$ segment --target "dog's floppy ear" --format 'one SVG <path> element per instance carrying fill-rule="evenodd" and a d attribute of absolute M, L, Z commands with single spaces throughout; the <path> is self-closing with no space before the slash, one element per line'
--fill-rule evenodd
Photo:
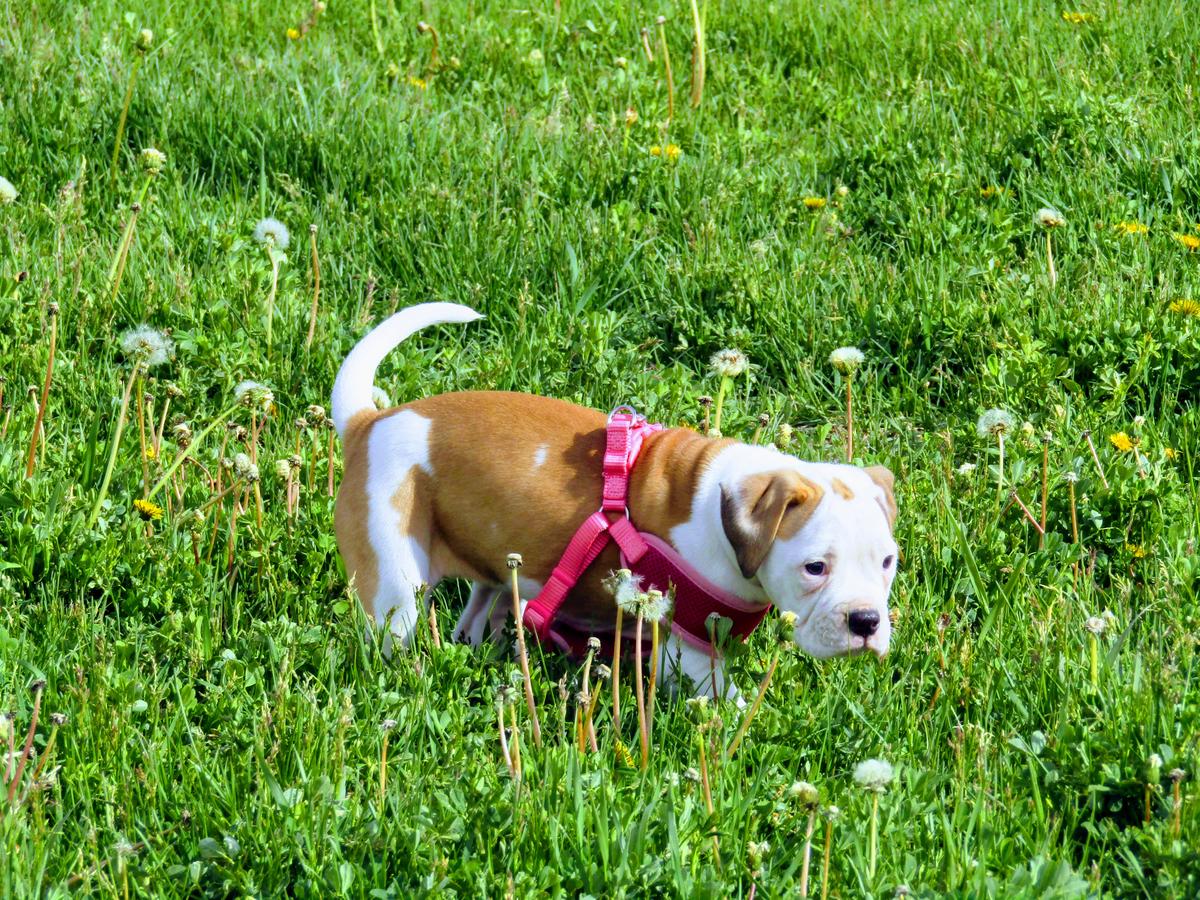
<path fill-rule="evenodd" d="M 721 485 L 721 515 L 724 531 L 735 553 L 743 577 L 751 578 L 763 563 L 774 540 L 779 536 L 789 537 L 800 529 L 811 515 L 821 497 L 822 488 L 794 471 L 783 470 L 748 476 L 734 485 Z"/>
<path fill-rule="evenodd" d="M 889 527 L 894 527 L 898 510 L 894 494 L 894 474 L 885 466 L 868 466 L 864 471 L 883 491 L 882 505 L 889 522 Z"/>

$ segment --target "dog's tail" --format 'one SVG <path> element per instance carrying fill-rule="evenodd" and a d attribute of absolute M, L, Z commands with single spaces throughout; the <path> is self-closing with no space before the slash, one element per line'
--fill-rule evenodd
<path fill-rule="evenodd" d="M 463 305 L 441 302 L 415 305 L 399 311 L 378 325 L 355 345 L 340 367 L 332 392 L 331 413 L 335 427 L 340 437 L 344 437 L 349 422 L 360 412 L 374 409 L 373 394 L 374 379 L 378 366 L 390 351 L 414 333 L 429 326 L 448 323 L 466 323 L 482 318 L 481 314 Z"/>

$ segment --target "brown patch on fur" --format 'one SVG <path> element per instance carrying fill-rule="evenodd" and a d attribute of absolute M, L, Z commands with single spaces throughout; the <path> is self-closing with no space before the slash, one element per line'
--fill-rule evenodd
<path fill-rule="evenodd" d="M 369 536 L 368 499 L 366 489 L 368 466 L 366 433 L 360 428 L 348 428 L 344 445 L 344 473 L 335 505 L 335 533 L 348 576 L 367 614 L 374 617 L 374 600 L 378 585 L 378 563 Z"/>
<path fill-rule="evenodd" d="M 811 517 L 824 494 L 821 487 L 792 469 L 751 475 L 745 478 L 737 489 L 732 490 L 722 487 L 721 516 L 726 535 L 734 549 L 743 575 L 751 578 L 764 561 L 773 542 L 778 538 L 788 539 L 798 533 Z"/>
<path fill-rule="evenodd" d="M 894 493 L 894 474 L 885 466 L 871 466 L 864 469 L 868 476 L 883 489 L 884 498 L 881 504 L 887 516 L 890 528 L 894 526 L 898 511 Z"/>
<path fill-rule="evenodd" d="M 417 468 L 391 501 L 408 525 L 406 533 L 415 537 L 430 554 L 432 582 L 444 577 L 462 577 L 508 586 L 507 553 L 518 552 L 524 557 L 520 575 L 544 585 L 579 525 L 601 505 L 606 417 L 603 413 L 558 400 L 508 392 L 460 392 L 425 398 L 379 413 L 370 410 L 351 421 L 345 437 L 345 474 L 338 499 L 336 521 L 339 546 L 369 614 L 378 584 L 378 566 L 367 535 L 366 450 L 372 425 L 405 409 L 431 420 L 429 453 L 432 475 Z M 648 436 L 630 481 L 629 514 L 638 528 L 668 540 L 671 529 L 689 519 L 700 478 L 715 455 L 735 442 L 708 438 L 678 427 Z M 586 573 L 563 606 L 563 616 L 594 624 L 597 631 L 612 630 L 616 609 L 600 581 L 619 564 L 619 551 L 610 543 Z"/>
<path fill-rule="evenodd" d="M 834 477 L 831 482 L 831 486 L 834 492 L 847 501 L 853 500 L 854 494 L 850 487 L 838 478 Z"/>

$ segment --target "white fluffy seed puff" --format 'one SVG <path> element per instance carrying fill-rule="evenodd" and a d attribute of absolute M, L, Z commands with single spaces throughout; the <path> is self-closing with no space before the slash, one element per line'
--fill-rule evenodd
<path fill-rule="evenodd" d="M 7 205 L 13 203 L 17 199 L 18 193 L 14 185 L 4 177 L 0 175 L 0 205 Z"/>
<path fill-rule="evenodd" d="M 893 769 L 890 763 L 881 759 L 869 759 L 857 764 L 853 774 L 853 779 L 861 788 L 869 792 L 881 793 L 885 792 L 893 778 Z"/>
<path fill-rule="evenodd" d="M 851 375 L 864 361 L 864 355 L 857 347 L 846 346 L 835 349 L 829 357 L 830 364 L 839 372 L 844 375 Z"/>
<path fill-rule="evenodd" d="M 735 378 L 746 372 L 749 366 L 748 357 L 738 349 L 723 349 L 713 354 L 709 361 L 713 373 L 721 377 Z"/>
<path fill-rule="evenodd" d="M 286 226 L 276 218 L 268 217 L 260 220 L 256 225 L 254 231 L 254 238 L 258 243 L 271 246 L 279 250 L 285 250 L 290 244 L 290 234 Z"/>
<path fill-rule="evenodd" d="M 980 439 L 999 434 L 1004 434 L 1012 431 L 1015 423 L 1011 414 L 1002 409 L 994 408 L 986 411 L 980 416 L 977 422 L 977 433 Z"/>
<path fill-rule="evenodd" d="M 166 334 L 147 325 L 140 325 L 124 332 L 120 339 L 122 351 L 129 357 L 147 368 L 155 367 L 169 361 L 174 356 L 174 343 Z"/>

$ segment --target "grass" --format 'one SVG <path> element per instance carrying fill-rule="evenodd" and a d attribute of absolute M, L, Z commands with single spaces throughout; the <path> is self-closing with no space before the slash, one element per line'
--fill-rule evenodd
<path fill-rule="evenodd" d="M 559 895 L 787 896 L 798 890 L 809 817 L 786 792 L 802 779 L 843 812 L 831 831 L 830 895 L 955 897 L 1200 895 L 1197 482 L 1200 339 L 1200 259 L 1177 235 L 1200 236 L 1195 18 L 1183 2 L 1090 3 L 1080 9 L 1015 2 L 719 4 L 707 7 L 707 82 L 699 110 L 689 105 L 689 9 L 572 2 L 521 8 L 457 0 L 421 11 L 440 36 L 437 70 L 413 9 L 375 3 L 377 36 L 364 5 L 334 3 L 317 18 L 302 4 L 47 3 L 6 6 L 0 25 L 0 172 L 20 194 L 0 211 L 0 360 L 7 426 L 0 449 L 0 708 L 15 710 L 17 752 L 39 701 L 32 762 L 0 822 L 0 892 L 6 896 Z M 547 735 L 538 751 L 523 717 L 519 786 L 500 756 L 494 698 L 516 667 L 507 646 L 434 646 L 426 628 L 411 652 L 383 659 L 339 570 L 325 480 L 325 433 L 293 424 L 328 396 L 339 360 L 370 324 L 398 306 L 425 300 L 468 302 L 488 315 L 482 324 L 418 335 L 385 364 L 378 383 L 397 401 L 460 388 L 520 389 L 606 408 L 627 402 L 666 423 L 703 421 L 697 397 L 718 392 L 706 360 L 724 346 L 744 349 L 754 366 L 724 401 L 723 432 L 774 439 L 789 424 L 797 456 L 835 460 L 844 455 L 844 385 L 826 360 L 834 347 L 859 346 L 867 358 L 854 380 L 855 458 L 896 471 L 902 550 L 893 651 L 883 663 L 782 657 L 765 700 L 733 762 L 708 753 L 704 786 L 694 782 L 699 742 L 727 745 L 740 713 L 721 705 L 702 731 L 680 700 L 659 695 L 649 772 L 619 764 L 606 701 L 594 713 L 600 753 L 578 753 L 571 735 L 578 668 L 535 651 L 532 673 Z M 248 444 L 217 420 L 244 377 L 268 383 L 276 400 L 264 427 L 243 407 L 232 418 L 257 430 L 263 516 L 245 480 L 210 508 L 195 540 L 191 512 L 212 499 L 206 478 L 189 462 L 161 520 L 142 520 L 132 505 L 180 454 L 170 434 L 143 472 L 136 397 L 96 525 L 88 529 L 129 371 L 118 335 L 142 322 L 171 331 L 177 355 L 147 374 L 144 390 L 200 431 L 219 424 L 192 452 L 210 470 Z M 268 215 L 291 227 L 268 355 L 265 312 L 272 265 L 251 232 Z M 878 804 L 878 861 L 868 860 L 872 799 L 850 776 L 870 756 L 890 760 L 898 774 Z M 639 33 L 661 12 L 676 69 L 675 116 L 667 132 L 663 65 L 646 60 Z M 109 275 L 143 181 L 137 154 L 150 145 L 167 155 L 143 202 L 115 298 Z M 23 477 L 49 355 L 49 304 L 59 305 L 53 376 L 33 478 Z M 136 79 L 115 174 L 107 168 L 141 27 L 155 32 Z M 744 691 L 758 684 L 775 649 L 765 628 L 733 664 Z M 1013 413 L 1000 494 L 996 439 L 976 436 L 976 417 L 993 406 Z M 1051 433 L 1045 546 L 1007 491 L 1040 515 L 1042 431 Z M 318 225 L 320 312 L 311 351 L 305 348 L 312 294 L 309 224 Z M 299 452 L 304 480 L 293 518 L 274 461 Z M 1036 210 L 1061 209 L 1051 291 Z M 461 584 L 435 592 L 443 635 L 466 597 Z M 231 552 L 225 541 L 235 496 L 246 499 Z M 1096 638 L 1083 625 L 1107 609 L 1116 619 Z M 1122 452 L 1108 437 L 1123 431 L 1139 447 Z M 1082 434 L 1092 431 L 1107 490 Z M 1080 542 L 1072 543 L 1071 472 Z"/>

